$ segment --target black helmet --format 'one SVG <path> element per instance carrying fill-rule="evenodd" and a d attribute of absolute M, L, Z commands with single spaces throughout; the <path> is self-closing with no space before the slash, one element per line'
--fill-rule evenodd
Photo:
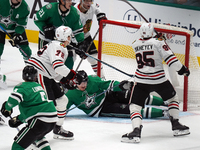
<path fill-rule="evenodd" d="M 23 70 L 22 75 L 23 80 L 28 81 L 36 81 L 37 74 L 37 70 L 32 66 L 25 66 Z"/>
<path fill-rule="evenodd" d="M 88 81 L 88 77 L 87 73 L 83 70 L 78 71 L 77 72 L 81 77 L 82 75 L 82 82 L 87 82 Z"/>

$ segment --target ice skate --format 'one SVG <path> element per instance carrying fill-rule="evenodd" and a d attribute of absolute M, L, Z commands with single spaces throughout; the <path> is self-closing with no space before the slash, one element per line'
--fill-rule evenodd
<path fill-rule="evenodd" d="M 171 117 L 170 115 L 170 120 L 172 124 L 172 129 L 174 137 L 175 136 L 181 136 L 190 134 L 189 129 L 190 128 L 184 125 L 180 124 L 178 119 L 173 119 L 172 115 Z"/>
<path fill-rule="evenodd" d="M 123 135 L 121 141 L 121 142 L 132 143 L 140 143 L 141 134 L 142 124 L 139 129 L 137 126 L 137 128 L 133 128 L 135 129 L 131 132 Z"/>
<path fill-rule="evenodd" d="M 54 137 L 52 138 L 57 139 L 72 140 L 74 139 L 73 134 L 72 132 L 64 130 L 61 126 L 57 126 L 57 124 L 54 128 L 53 133 L 54 133 Z"/>

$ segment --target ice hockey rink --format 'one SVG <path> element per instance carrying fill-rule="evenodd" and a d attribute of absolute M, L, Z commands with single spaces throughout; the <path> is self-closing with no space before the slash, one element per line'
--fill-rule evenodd
<path fill-rule="evenodd" d="M 68 130 L 74 132 L 74 140 L 70 141 L 66 140 L 59 140 L 53 139 L 53 132 L 49 133 L 46 137 L 50 144 L 52 150 L 120 150 L 186 150 L 200 150 L 200 144 L 199 140 L 200 134 L 200 109 L 191 111 L 185 112 L 180 111 L 180 122 L 190 127 L 191 134 L 186 136 L 177 137 L 173 137 L 170 123 L 168 119 L 163 117 L 155 119 L 143 119 L 143 126 L 141 142 L 137 144 L 122 143 L 120 140 L 122 135 L 132 130 L 131 122 L 129 118 L 105 118 L 107 117 L 94 118 L 88 117 L 82 112 L 76 108 L 69 112 L 66 117 L 63 128 Z M 11 47 L 9 43 L 6 41 L 4 52 L 2 56 L 1 66 L 1 70 L 7 77 L 7 82 L 8 88 L 5 90 L 0 88 L 0 108 L 2 103 L 8 99 L 10 93 L 15 85 L 22 81 L 21 76 L 21 72 L 24 66 L 24 63 L 21 55 L 18 49 Z M 14 128 L 10 128 L 8 125 L 8 118 L 2 117 L 5 121 L 5 125 L 0 125 L 0 150 L 7 150 L 11 149 L 12 143 L 14 138 L 18 131 Z M 83 69 L 89 74 L 94 74 L 90 66 L 85 59 L 81 65 L 79 70 Z M 30 43 L 30 46 L 34 54 L 37 50 L 37 44 Z M 12 116 L 15 116 L 19 113 L 18 108 L 14 108 Z M 80 62 L 78 57 L 75 66 Z M 19 128 L 22 128 L 22 124 Z"/>

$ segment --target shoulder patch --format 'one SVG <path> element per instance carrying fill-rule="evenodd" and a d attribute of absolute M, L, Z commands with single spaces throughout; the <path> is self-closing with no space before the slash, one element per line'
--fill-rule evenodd
<path fill-rule="evenodd" d="M 51 5 L 50 3 L 46 5 L 47 10 L 48 9 L 51 9 L 52 7 L 52 3 Z"/>

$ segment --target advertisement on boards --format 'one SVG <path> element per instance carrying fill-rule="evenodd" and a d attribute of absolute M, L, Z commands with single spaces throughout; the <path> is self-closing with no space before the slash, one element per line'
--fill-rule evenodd
<path fill-rule="evenodd" d="M 163 24 L 170 24 L 168 25 L 184 28 L 192 31 L 194 34 L 193 40 L 196 52 L 199 57 L 200 55 L 200 18 L 199 20 L 200 15 L 200 11 L 196 10 L 186 9 L 167 6 L 161 5 L 157 5 L 148 3 L 144 3 L 133 1 L 129 1 L 149 22 Z M 121 20 L 125 20 L 144 21 L 140 15 L 133 9 L 127 4 L 125 2 L 117 0 L 94 0 L 94 3 L 98 3 L 102 11 L 106 13 L 108 19 Z M 30 8 L 30 12 L 29 19 L 27 27 L 27 29 L 31 30 L 35 30 L 38 31 L 38 30 L 37 26 L 33 22 L 35 14 L 41 7 L 51 2 L 55 2 L 58 0 L 34 0 L 32 1 L 27 1 L 28 4 Z M 94 15 L 93 24 L 91 30 L 91 34 L 94 35 L 98 27 L 98 24 L 95 16 Z M 72 0 L 73 3 L 79 2 L 81 0 Z M 179 44 L 184 44 L 184 41 L 180 41 Z M 129 31 L 125 31 L 123 32 L 127 32 Z"/>

